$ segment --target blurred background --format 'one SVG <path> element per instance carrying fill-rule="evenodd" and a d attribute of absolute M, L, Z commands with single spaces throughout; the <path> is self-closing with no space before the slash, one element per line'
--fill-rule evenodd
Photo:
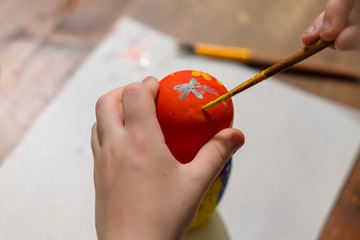
<path fill-rule="evenodd" d="M 36 118 L 64 86 L 67 81 L 104 37 L 110 32 L 115 21 L 122 16 L 129 16 L 147 25 L 172 36 L 182 43 L 194 44 L 200 42 L 248 48 L 255 53 L 269 59 L 281 59 L 303 47 L 299 37 L 310 25 L 317 15 L 325 8 L 327 0 L 274 0 L 270 1 L 250 0 L 175 0 L 168 1 L 160 0 L 0 0 L 0 164 L 19 142 Z M 307 64 L 329 68 L 344 73 L 350 73 L 350 77 L 298 72 L 285 72 L 277 76 L 278 79 L 299 89 L 358 110 L 360 109 L 360 52 L 338 52 L 328 49 L 307 60 Z M 340 236 L 360 234 L 356 227 L 360 222 L 359 212 L 360 168 L 358 160 L 340 198 L 324 228 L 321 239 L 336 239 Z"/>

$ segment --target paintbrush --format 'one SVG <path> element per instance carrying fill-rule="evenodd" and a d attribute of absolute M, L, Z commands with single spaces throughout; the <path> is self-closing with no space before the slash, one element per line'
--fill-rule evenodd
<path fill-rule="evenodd" d="M 295 64 L 300 62 L 318 52 L 324 49 L 333 44 L 333 42 L 323 41 L 321 39 L 303 48 L 299 51 L 293 54 L 281 61 L 267 68 L 245 82 L 223 95 L 203 106 L 201 109 L 204 110 L 224 101 L 245 90 L 270 77 L 287 69 Z"/>

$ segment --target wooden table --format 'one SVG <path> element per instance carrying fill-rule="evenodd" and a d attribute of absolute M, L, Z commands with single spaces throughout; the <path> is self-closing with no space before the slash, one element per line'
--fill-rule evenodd
<path fill-rule="evenodd" d="M 109 30 L 116 19 L 122 14 L 127 14 L 185 42 L 205 42 L 250 48 L 265 55 L 281 58 L 301 48 L 300 35 L 311 23 L 315 16 L 325 8 L 326 0 L 305 0 L 301 1 L 289 0 L 258 1 L 242 0 L 212 1 L 208 0 L 190 1 L 174 0 L 170 1 L 154 0 L 0 0 L 0 160 L 0 164 L 21 139 L 37 117 L 55 96 L 74 72 Z M 331 213 L 319 239 L 353 239 L 360 234 L 360 170 L 360 155 L 338 200 Z M 344 79 L 337 77 L 284 73 L 277 76 L 282 81 L 314 94 L 355 108 L 360 110 L 360 79 Z M 311 58 L 310 63 L 321 64 L 330 67 L 360 72 L 360 54 L 355 52 L 338 53 L 329 49 Z"/>

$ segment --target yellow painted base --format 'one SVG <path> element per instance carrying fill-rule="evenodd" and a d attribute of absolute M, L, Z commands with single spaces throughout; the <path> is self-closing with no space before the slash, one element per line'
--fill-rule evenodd
<path fill-rule="evenodd" d="M 219 193 L 223 186 L 220 177 L 218 177 L 212 185 L 205 196 L 200 206 L 197 214 L 194 220 L 191 225 L 189 230 L 192 230 L 202 225 L 208 221 L 214 213 L 218 200 Z"/>

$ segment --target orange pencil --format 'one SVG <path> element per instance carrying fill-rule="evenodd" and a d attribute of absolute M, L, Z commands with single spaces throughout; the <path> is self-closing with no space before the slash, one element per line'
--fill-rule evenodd
<path fill-rule="evenodd" d="M 282 59 L 275 55 L 271 55 L 257 51 L 253 49 L 230 46 L 219 45 L 206 43 L 193 43 L 195 44 L 180 43 L 179 46 L 181 51 L 218 59 L 234 61 L 258 68 L 266 68 L 282 60 Z M 316 60 L 318 61 L 302 62 L 293 66 L 288 70 L 298 73 L 312 74 L 312 75 L 338 78 L 343 79 L 354 80 L 360 78 L 360 71 L 351 67 L 343 66 L 331 66 L 329 69 L 329 65 L 324 62 Z"/>

